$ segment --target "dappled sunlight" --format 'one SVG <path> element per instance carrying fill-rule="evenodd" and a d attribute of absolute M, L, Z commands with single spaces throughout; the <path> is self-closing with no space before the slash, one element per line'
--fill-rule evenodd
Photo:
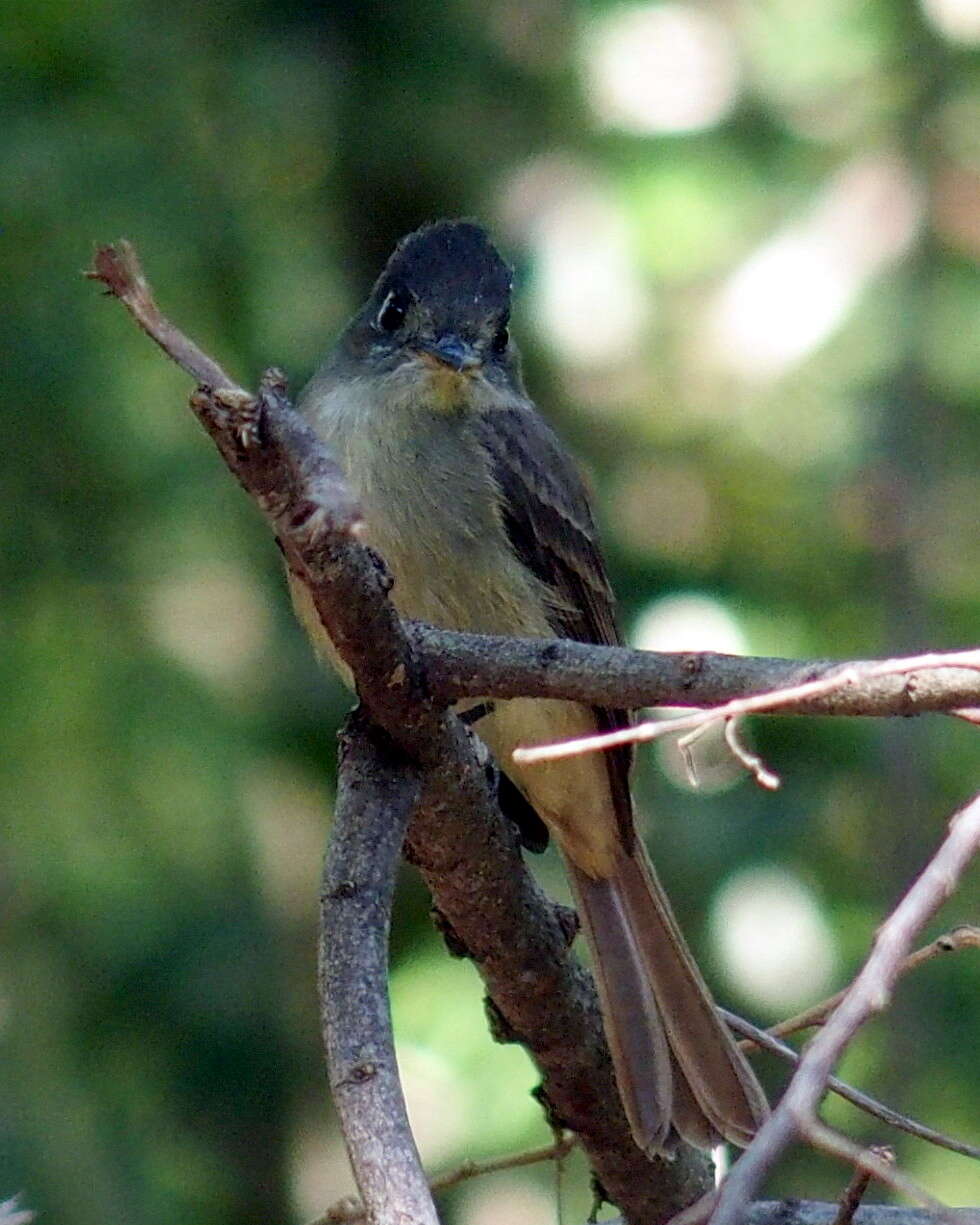
<path fill-rule="evenodd" d="M 459 1225 L 538 1225 L 555 1219 L 557 1206 L 556 1187 L 548 1188 L 533 1184 L 530 1178 L 512 1174 L 500 1176 L 470 1185 L 463 1195 L 458 1217 Z"/>
<path fill-rule="evenodd" d="M 631 644 L 638 649 L 662 651 L 715 651 L 733 654 L 743 654 L 747 648 L 745 637 L 737 619 L 721 599 L 702 593 L 676 593 L 656 600 L 643 611 L 633 623 L 629 636 Z"/>
<path fill-rule="evenodd" d="M 613 193 L 586 164 L 561 155 L 538 157 L 520 166 L 504 183 L 497 208 L 505 228 L 533 256 L 533 271 L 527 297 L 535 324 L 547 342 L 572 368 L 608 370 L 613 363 L 640 359 L 640 343 L 652 314 L 652 293 L 638 273 L 631 256 L 627 220 Z"/>
<path fill-rule="evenodd" d="M 540 217 L 532 239 L 536 259 L 534 280 L 531 287 L 531 304 L 540 330 L 563 360 L 582 366 L 603 366 L 635 355 L 651 311 L 651 295 L 639 279 L 629 257 L 626 228 L 615 204 L 599 190 L 585 188 L 557 201 L 551 211 Z"/>
<path fill-rule="evenodd" d="M 921 6 L 924 16 L 940 34 L 954 42 L 969 45 L 980 43 L 980 0 L 921 0 Z"/>
<path fill-rule="evenodd" d="M 662 651 L 714 651 L 731 654 L 743 654 L 747 648 L 744 634 L 737 620 L 721 600 L 700 593 L 677 593 L 656 601 L 640 614 L 630 630 L 630 643 L 639 649 Z M 725 744 L 723 724 L 711 724 L 683 750 L 676 735 L 654 741 L 654 750 L 658 766 L 675 786 L 683 790 L 693 790 L 705 795 L 724 792 L 743 778 L 743 768 Z M 662 708 L 660 714 L 676 713 L 674 708 Z"/>
<path fill-rule="evenodd" d="M 146 585 L 143 601 L 146 627 L 156 644 L 209 685 L 228 693 L 245 693 L 254 687 L 256 669 L 268 644 L 272 618 L 265 593 L 249 570 L 216 560 L 206 565 L 199 563 L 168 571 Z"/>
<path fill-rule="evenodd" d="M 721 362 L 745 377 L 764 380 L 778 376 L 816 350 L 842 324 L 868 280 L 904 252 L 916 236 L 922 217 L 921 192 L 908 166 L 895 157 L 870 156 L 852 161 L 834 176 L 817 197 L 808 214 L 765 242 L 732 273 L 717 296 L 710 319 L 707 337 Z"/>
<path fill-rule="evenodd" d="M 739 70 L 734 39 L 727 25 L 707 9 L 676 3 L 660 3 L 614 8 L 587 23 L 581 42 L 589 102 L 600 122 L 640 133 L 681 132 L 705 128 L 721 122 L 734 107 L 738 94 Z"/>
<path fill-rule="evenodd" d="M 816 1001 L 834 987 L 839 958 L 836 942 L 813 890 L 787 868 L 767 865 L 742 870 L 725 883 L 713 900 L 710 915 L 711 935 L 716 954 L 730 982 L 744 999 L 774 1018 Z"/>

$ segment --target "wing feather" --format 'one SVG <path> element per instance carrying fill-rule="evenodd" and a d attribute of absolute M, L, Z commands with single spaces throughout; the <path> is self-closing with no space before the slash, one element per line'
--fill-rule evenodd
<path fill-rule="evenodd" d="M 500 491 L 502 521 L 515 554 L 549 593 L 549 619 L 557 636 L 589 643 L 616 645 L 621 641 L 615 619 L 614 602 L 585 485 L 578 468 L 549 426 L 530 404 L 493 408 L 482 413 L 477 423 L 479 439 L 488 457 L 491 474 Z M 629 783 L 632 754 L 628 747 L 609 751 L 606 758 L 619 827 L 626 847 L 632 847 L 634 835 Z M 630 724 L 629 711 L 595 706 L 597 730 L 614 730 Z"/>

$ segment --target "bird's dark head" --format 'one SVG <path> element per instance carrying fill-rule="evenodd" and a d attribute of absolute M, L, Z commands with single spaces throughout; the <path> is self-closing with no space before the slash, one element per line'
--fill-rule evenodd
<path fill-rule="evenodd" d="M 508 330 L 512 274 L 483 229 L 470 221 L 440 221 L 415 231 L 399 242 L 367 301 L 350 326 L 346 338 L 349 351 L 380 371 L 392 371 L 411 361 L 423 373 L 428 369 L 440 385 L 448 380 L 454 384 L 478 372 L 493 381 L 509 373 L 515 360 Z"/>

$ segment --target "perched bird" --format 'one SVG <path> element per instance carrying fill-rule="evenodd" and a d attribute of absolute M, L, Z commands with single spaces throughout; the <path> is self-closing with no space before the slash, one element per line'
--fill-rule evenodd
<path fill-rule="evenodd" d="M 300 409 L 340 463 L 361 503 L 368 541 L 384 558 L 394 578 L 392 597 L 401 614 L 445 628 L 504 635 L 560 637 L 605 644 L 619 643 L 610 588 L 586 491 L 575 465 L 525 392 L 509 324 L 512 274 L 481 227 L 468 221 L 441 221 L 410 234 L 398 244 L 362 309 L 355 315 L 300 398 Z M 475 729 L 493 752 L 514 797 L 522 796 L 553 834 L 562 852 L 593 957 L 603 1016 L 621 1098 L 636 1142 L 646 1153 L 669 1151 L 678 1136 L 702 1148 L 726 1139 L 745 1146 L 768 1111 L 763 1091 L 717 1012 L 634 826 L 629 781 L 630 753 L 623 749 L 521 768 L 512 761 L 513 748 L 621 727 L 629 722 L 628 712 L 563 701 L 520 698 L 490 703 Z M 296 607 L 323 654 L 338 662 L 302 587 L 294 585 Z"/>

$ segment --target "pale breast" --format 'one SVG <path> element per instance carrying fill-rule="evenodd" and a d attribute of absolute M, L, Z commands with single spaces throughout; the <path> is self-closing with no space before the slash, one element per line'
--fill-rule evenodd
<path fill-rule="evenodd" d="M 390 396 L 379 405 L 376 382 L 367 385 L 346 382 L 342 391 L 312 387 L 305 406 L 308 417 L 338 459 L 360 501 L 366 525 L 366 540 L 384 559 L 395 580 L 390 596 L 402 615 L 452 629 L 515 636 L 551 636 L 545 588 L 514 556 L 499 510 L 499 492 L 490 475 L 487 460 L 464 412 L 423 410 L 411 400 Z M 518 745 L 560 739 L 594 731 L 594 717 L 588 708 L 575 703 L 520 699 L 494 702 L 493 711 L 476 725 L 503 769 L 525 793 L 576 863 L 597 876 L 610 873 L 618 845 L 604 760 L 594 754 L 540 767 L 518 768 L 510 755 Z M 329 643 L 303 589 L 293 586 L 294 603 L 321 656 L 328 658 L 349 684 L 349 675 Z"/>

